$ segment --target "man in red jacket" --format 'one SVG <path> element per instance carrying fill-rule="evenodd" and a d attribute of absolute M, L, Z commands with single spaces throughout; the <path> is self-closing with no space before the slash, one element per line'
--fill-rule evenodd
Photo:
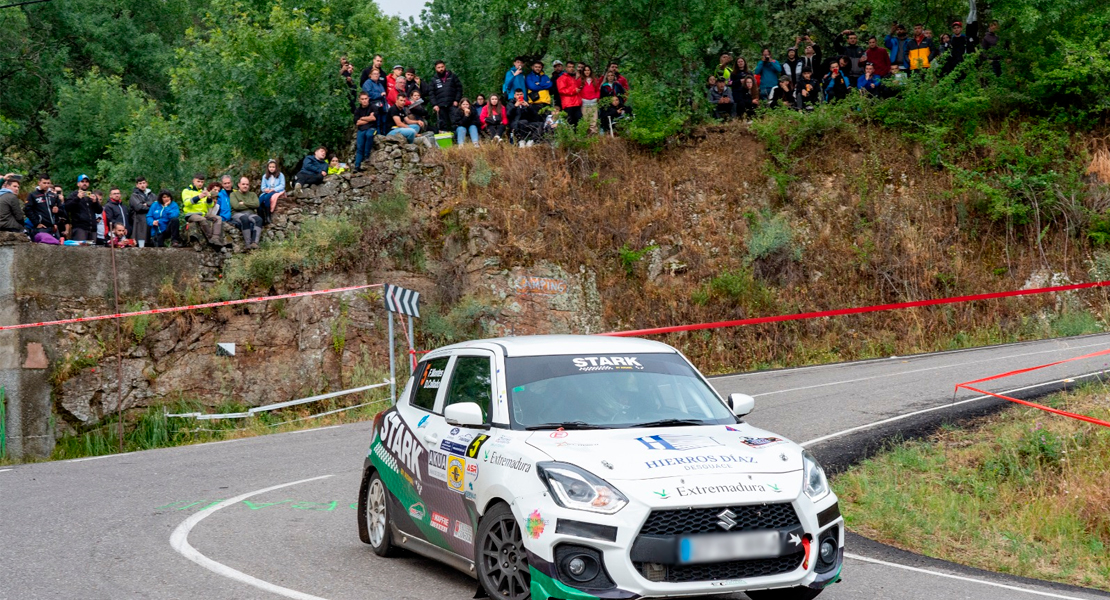
<path fill-rule="evenodd" d="M 582 118 L 582 102 L 581 93 L 584 83 L 577 71 L 575 63 L 567 63 L 565 74 L 557 79 L 556 83 L 563 111 L 567 113 L 567 122 L 574 128 Z"/>
<path fill-rule="evenodd" d="M 891 61 L 889 51 L 884 47 L 879 46 L 877 40 L 876 36 L 870 36 L 868 40 L 868 46 L 865 54 L 866 62 L 870 62 L 874 67 L 874 74 L 884 78 L 889 77 L 891 70 Z"/>

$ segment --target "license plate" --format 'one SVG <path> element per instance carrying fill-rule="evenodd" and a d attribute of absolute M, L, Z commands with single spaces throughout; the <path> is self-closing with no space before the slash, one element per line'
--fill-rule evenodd
<path fill-rule="evenodd" d="M 780 556 L 780 539 L 778 531 L 768 531 L 764 532 L 751 532 L 694 536 L 681 538 L 679 557 L 681 563 L 693 563 L 716 562 L 739 559 L 747 559 L 768 558 Z"/>

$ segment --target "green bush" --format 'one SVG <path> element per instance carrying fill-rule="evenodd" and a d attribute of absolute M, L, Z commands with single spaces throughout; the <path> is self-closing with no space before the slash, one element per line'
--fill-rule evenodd
<path fill-rule="evenodd" d="M 686 128 L 693 115 L 690 109 L 679 101 L 674 88 L 661 82 L 645 80 L 636 82 L 629 93 L 628 106 L 632 108 L 634 117 L 617 126 L 622 135 L 640 145 L 653 150 L 661 150 L 669 140 Z"/>
<path fill-rule="evenodd" d="M 298 272 L 313 273 L 340 266 L 357 258 L 359 254 L 359 242 L 362 232 L 360 227 L 346 218 L 338 217 L 320 217 L 303 223 L 299 233 L 276 243 L 266 243 L 257 251 L 232 257 L 225 266 L 223 285 L 229 295 L 237 295 L 254 288 L 266 289 L 277 283 L 284 274 Z"/>
<path fill-rule="evenodd" d="M 801 247 L 795 243 L 794 234 L 785 214 L 772 215 L 769 210 L 763 210 L 753 221 L 750 228 L 750 237 L 748 241 L 748 259 L 749 263 L 771 258 L 777 255 L 781 255 L 796 262 L 801 260 L 802 254 Z"/>
<path fill-rule="evenodd" d="M 701 306 L 707 306 L 712 300 L 735 306 L 744 307 L 752 311 L 761 311 L 770 309 L 775 306 L 775 299 L 773 291 L 754 278 L 749 269 L 744 268 L 734 271 L 727 271 L 715 276 L 702 284 L 691 295 L 691 301 Z"/>
<path fill-rule="evenodd" d="M 648 254 L 659 247 L 658 245 L 649 245 L 637 250 L 632 249 L 630 245 L 627 243 L 618 249 L 618 257 L 622 268 L 625 272 L 626 276 L 632 278 L 635 274 L 635 266 Z"/>

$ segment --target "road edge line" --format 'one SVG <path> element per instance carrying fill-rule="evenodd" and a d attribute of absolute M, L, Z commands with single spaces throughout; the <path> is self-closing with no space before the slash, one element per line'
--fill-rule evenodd
<path fill-rule="evenodd" d="M 326 600 L 326 599 L 287 588 L 259 579 L 211 559 L 198 551 L 188 542 L 188 536 L 192 529 L 203 520 L 221 509 L 238 503 L 253 496 L 278 489 L 328 478 L 334 475 L 330 474 L 277 485 L 249 492 L 223 501 L 213 506 L 204 509 L 192 515 L 176 527 L 170 537 L 170 544 L 173 549 L 186 558 L 212 572 L 227 578 L 247 584 L 262 590 L 296 600 Z"/>

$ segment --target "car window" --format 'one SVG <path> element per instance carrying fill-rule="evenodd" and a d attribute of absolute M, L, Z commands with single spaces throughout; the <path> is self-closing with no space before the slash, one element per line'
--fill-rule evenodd
<path fill-rule="evenodd" d="M 434 410 L 436 398 L 450 357 L 444 357 L 426 361 L 419 366 L 415 380 L 414 391 L 411 404 L 414 407 L 430 411 Z"/>
<path fill-rule="evenodd" d="M 662 354 L 518 357 L 505 360 L 511 419 L 514 428 L 540 427 L 568 423 L 605 428 L 633 427 L 664 420 L 688 421 L 703 424 L 736 423 L 735 416 L 689 364 L 678 354 Z"/>
<path fill-rule="evenodd" d="M 482 409 L 484 419 L 488 424 L 492 397 L 492 385 L 490 363 L 489 357 L 475 356 L 457 356 L 445 403 L 445 407 L 452 404 L 466 402 L 476 402 Z"/>

